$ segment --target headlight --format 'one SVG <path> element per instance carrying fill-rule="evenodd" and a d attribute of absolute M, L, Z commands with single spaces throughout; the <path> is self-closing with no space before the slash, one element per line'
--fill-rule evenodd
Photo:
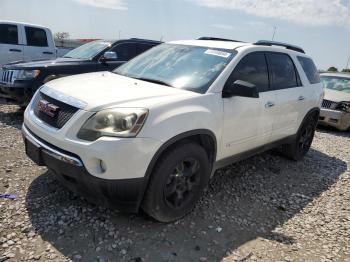
<path fill-rule="evenodd" d="M 346 112 L 350 112 L 350 102 L 340 102 L 336 105 L 335 109 L 338 110 Z"/>
<path fill-rule="evenodd" d="M 89 118 L 84 124 L 81 128 L 77 135 L 78 138 L 89 141 L 93 141 L 103 136 L 126 137 L 135 137 L 141 129 L 147 117 L 148 113 L 148 109 L 136 108 L 117 108 L 113 109 L 109 109 L 98 112 Z"/>
<path fill-rule="evenodd" d="M 16 80 L 27 80 L 36 78 L 40 73 L 40 70 L 19 70 L 18 74 L 16 78 Z"/>

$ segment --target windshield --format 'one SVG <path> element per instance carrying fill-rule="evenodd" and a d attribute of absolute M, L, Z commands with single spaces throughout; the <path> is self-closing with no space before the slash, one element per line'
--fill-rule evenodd
<path fill-rule="evenodd" d="M 68 58 L 85 59 L 91 59 L 108 47 L 111 46 L 111 42 L 99 40 L 99 41 L 90 42 L 72 50 L 62 57 Z"/>
<path fill-rule="evenodd" d="M 209 87 L 228 64 L 237 52 L 233 50 L 220 49 L 204 47 L 170 44 L 162 44 L 142 54 L 113 71 L 118 74 L 147 81 L 184 89 L 201 93 L 205 93 Z"/>
<path fill-rule="evenodd" d="M 325 87 L 325 88 L 343 92 L 350 93 L 350 76 L 348 77 L 327 76 L 326 76 L 321 76 L 321 80 Z"/>

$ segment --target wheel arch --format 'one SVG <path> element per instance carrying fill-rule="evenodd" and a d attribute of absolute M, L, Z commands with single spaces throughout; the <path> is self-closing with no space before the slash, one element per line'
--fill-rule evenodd
<path fill-rule="evenodd" d="M 298 132 L 297 133 L 298 135 L 302 127 L 309 118 L 314 115 L 314 116 L 318 122 L 318 120 L 320 112 L 320 108 L 316 107 L 315 107 L 311 109 L 310 109 L 306 115 L 304 117 L 298 129 Z M 317 125 L 317 122 L 316 123 Z"/>
<path fill-rule="evenodd" d="M 162 145 L 156 152 L 152 158 L 148 166 L 145 174 L 143 186 L 142 191 L 140 195 L 140 199 L 138 201 L 138 209 L 142 202 L 152 174 L 152 172 L 155 167 L 157 162 L 163 154 L 169 150 L 176 145 L 186 140 L 194 141 L 199 144 L 204 148 L 208 155 L 209 160 L 211 169 L 213 168 L 213 165 L 216 159 L 217 149 L 217 140 L 215 134 L 211 131 L 207 129 L 196 129 L 179 134 L 173 137 L 166 142 L 162 144 Z"/>

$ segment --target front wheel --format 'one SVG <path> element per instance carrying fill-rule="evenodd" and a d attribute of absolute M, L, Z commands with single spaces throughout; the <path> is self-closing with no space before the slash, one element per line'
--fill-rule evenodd
<path fill-rule="evenodd" d="M 199 145 L 191 141 L 187 141 L 172 148 L 163 155 L 157 163 L 152 175 L 142 206 L 143 210 L 149 215 L 160 222 L 170 222 L 181 218 L 191 211 L 195 206 L 208 182 L 210 175 L 210 164 L 205 150 Z"/>
<path fill-rule="evenodd" d="M 305 155 L 306 155 L 310 148 L 313 140 L 316 128 L 317 122 L 317 118 L 311 116 L 305 121 L 299 130 L 299 131 L 294 142 L 290 144 L 284 145 L 282 148 L 282 153 L 289 158 L 290 158 L 297 161 L 302 160 Z"/>

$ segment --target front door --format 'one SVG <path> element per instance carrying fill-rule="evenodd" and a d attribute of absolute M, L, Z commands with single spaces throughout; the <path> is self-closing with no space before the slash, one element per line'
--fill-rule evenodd
<path fill-rule="evenodd" d="M 118 44 L 109 50 L 110 51 L 115 52 L 117 55 L 117 59 L 115 60 L 106 61 L 105 64 L 109 68 L 105 70 L 107 70 L 111 71 L 128 61 L 136 56 L 136 54 L 135 43 L 131 42 L 124 42 L 126 43 L 122 43 Z"/>
<path fill-rule="evenodd" d="M 233 83 L 237 80 L 241 80 L 253 84 L 258 88 L 259 94 L 259 98 L 236 97 L 227 98 L 223 98 L 224 110 L 224 125 L 222 138 L 223 158 L 238 154 L 256 148 L 265 144 L 269 141 L 272 131 L 275 114 L 274 106 L 276 102 L 276 98 L 274 92 L 269 89 L 269 80 L 266 57 L 264 52 L 253 52 L 242 58 L 231 74 L 226 85 Z"/>

